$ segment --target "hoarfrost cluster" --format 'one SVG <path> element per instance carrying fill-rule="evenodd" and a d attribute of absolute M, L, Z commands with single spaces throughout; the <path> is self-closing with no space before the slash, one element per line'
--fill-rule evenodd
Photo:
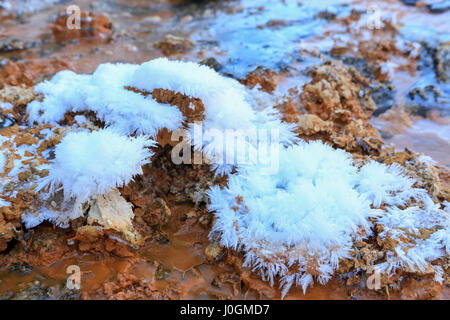
<path fill-rule="evenodd" d="M 449 239 L 450 228 L 448 215 L 433 202 L 425 190 L 412 187 L 415 182 L 406 176 L 398 165 L 386 166 L 376 162 L 370 162 L 358 169 L 352 163 L 351 155 L 341 150 L 335 150 L 320 142 L 303 143 L 280 151 L 280 168 L 275 176 L 261 175 L 258 167 L 247 167 L 229 177 L 228 187 L 222 189 L 215 185 L 208 194 L 211 200 L 210 209 L 216 212 L 217 220 L 211 234 L 212 238 L 218 235 L 223 246 L 245 251 L 245 265 L 259 271 L 263 278 L 273 283 L 276 276 L 280 276 L 284 296 L 293 284 L 299 285 L 305 290 L 316 279 L 324 285 L 338 268 L 340 259 L 352 259 L 353 242 L 362 240 L 373 234 L 374 222 L 383 225 L 384 231 L 379 235 L 382 239 L 389 238 L 397 240 L 398 244 L 393 250 L 386 253 L 386 260 L 378 266 L 380 270 L 390 274 L 400 267 L 415 271 L 424 272 L 431 262 L 450 253 Z M 421 239 L 420 228 L 439 229 L 426 240 Z M 439 267 L 435 267 L 437 280 L 441 271 Z M 409 200 L 417 205 L 405 208 Z M 402 237 L 414 240 L 407 243 L 402 242 Z"/>
<path fill-rule="evenodd" d="M 134 138 L 120 135 L 107 129 L 90 132 L 69 132 L 55 148 L 55 159 L 51 165 L 48 176 L 44 177 L 40 183 L 41 188 L 50 186 L 50 193 L 61 187 L 67 200 L 72 198 L 76 199 L 76 207 L 81 208 L 81 204 L 89 200 L 94 196 L 106 194 L 114 187 L 121 187 L 131 181 L 133 175 L 142 174 L 142 166 L 150 161 L 152 154 L 148 147 L 153 146 L 154 142 L 144 135 Z"/>
<path fill-rule="evenodd" d="M 246 129 L 253 127 L 279 130 L 279 170 L 271 175 L 261 175 L 262 168 L 259 164 L 239 166 L 234 174 L 229 166 L 218 167 L 218 172 L 229 173 L 228 186 L 222 189 L 215 185 L 208 193 L 211 202 L 209 208 L 218 218 L 209 236 L 220 239 L 223 246 L 245 251 L 245 264 L 259 271 L 264 278 L 272 283 L 280 276 L 284 295 L 293 284 L 300 285 L 304 290 L 316 280 L 323 284 L 327 282 L 338 268 L 340 260 L 350 258 L 354 242 L 372 235 L 375 223 L 384 226 L 379 237 L 397 239 L 398 245 L 386 254 L 386 259 L 379 267 L 389 273 L 401 268 L 424 271 L 432 261 L 450 253 L 449 213 L 433 202 L 425 190 L 414 188 L 414 181 L 406 176 L 398 165 L 387 166 L 374 162 L 369 162 L 359 168 L 353 164 L 351 155 L 341 150 L 336 150 L 320 142 L 307 143 L 296 139 L 292 126 L 282 123 L 272 108 L 258 110 L 239 82 L 221 76 L 207 67 L 188 62 L 171 61 L 161 58 L 140 65 L 124 64 L 103 64 L 91 75 L 76 74 L 70 71 L 59 72 L 53 79 L 37 85 L 34 89 L 44 97 L 30 103 L 27 108 L 30 124 L 58 124 L 68 112 L 79 113 L 92 110 L 107 128 L 96 131 L 76 131 L 68 133 L 55 148 L 55 157 L 48 166 L 49 174 L 40 181 L 40 188 L 50 187 L 51 193 L 62 188 L 67 202 L 75 202 L 70 218 L 81 215 L 81 204 L 127 183 L 136 175 L 142 173 L 142 165 L 149 162 L 152 154 L 148 147 L 155 146 L 153 139 L 161 129 L 175 130 L 185 127 L 191 131 L 196 129 L 196 123 L 187 123 L 182 113 L 177 107 L 161 103 L 130 88 L 151 92 L 155 89 L 165 89 L 200 99 L 206 108 L 202 130 Z M 46 219 L 52 221 L 57 219 L 55 211 L 43 208 L 38 215 L 30 214 L 23 217 L 28 228 L 34 226 Z M 219 141 L 202 142 L 193 147 L 212 157 L 223 156 Z M 420 237 L 421 227 L 436 230 L 428 237 Z M 78 114 L 75 119 L 82 124 L 89 120 Z M 257 138 L 248 142 L 252 148 L 258 148 Z M 440 269 L 435 267 L 436 279 L 440 279 Z M 412 239 L 409 243 L 401 242 L 405 238 Z"/>
<path fill-rule="evenodd" d="M 134 88 L 150 93 L 155 89 L 167 89 L 194 98 L 200 98 L 205 107 L 205 118 L 200 126 L 196 123 L 188 123 L 187 128 L 191 133 L 200 127 L 207 134 L 216 131 L 258 129 L 278 129 L 279 142 L 289 145 L 296 141 L 292 125 L 282 123 L 278 115 L 271 107 L 257 112 L 242 85 L 235 80 L 223 77 L 208 67 L 189 62 L 171 61 L 165 58 L 160 58 L 139 65 L 125 64 L 101 64 L 92 75 L 81 75 L 68 71 L 59 72 L 52 80 L 44 82 L 36 86 L 36 91 L 44 95 L 44 101 L 34 101 L 28 105 L 29 123 L 55 123 L 64 119 L 64 114 L 68 112 L 93 111 L 110 129 L 123 135 L 138 134 L 147 134 L 153 137 L 162 129 L 174 130 L 183 128 L 184 117 L 178 108 L 157 102 L 150 96 L 145 96 L 128 88 Z M 224 145 L 222 140 L 210 134 L 212 140 L 195 142 L 194 148 L 202 152 L 211 159 L 225 159 Z M 226 162 L 214 167 L 220 173 L 228 173 L 232 167 Z M 256 149 L 259 141 L 257 137 L 249 140 L 247 148 Z"/>

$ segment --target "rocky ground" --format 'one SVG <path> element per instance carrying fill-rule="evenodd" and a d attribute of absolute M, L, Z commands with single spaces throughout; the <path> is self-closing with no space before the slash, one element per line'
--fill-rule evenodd
<path fill-rule="evenodd" d="M 450 201 L 449 88 L 450 62 L 448 1 L 428 3 L 424 1 L 325 1 L 313 6 L 306 1 L 267 2 L 255 1 L 122 1 L 94 2 L 81 0 L 72 2 L 82 8 L 81 29 L 67 30 L 66 3 L 55 3 L 14 1 L 0 9 L 0 136 L 14 138 L 15 146 L 26 146 L 25 154 L 16 150 L 10 141 L 2 142 L 0 149 L 7 157 L 1 179 L 6 182 L 12 171 L 18 175 L 19 181 L 7 183 L 9 206 L 0 207 L 0 299 L 227 299 L 246 298 L 279 299 L 282 293 L 247 268 L 242 267 L 242 253 L 221 246 L 207 237 L 215 220 L 206 207 L 208 200 L 205 191 L 213 184 L 226 185 L 227 177 L 214 177 L 207 164 L 175 166 L 169 157 L 172 146 L 165 131 L 160 132 L 151 165 L 143 166 L 144 174 L 118 191 L 133 206 L 134 220 L 125 228 L 99 228 L 102 222 L 82 218 L 72 221 L 69 228 L 61 229 L 46 222 L 28 230 L 22 223 L 21 216 L 40 206 L 40 196 L 34 191 L 36 179 L 49 173 L 36 167 L 52 159 L 52 153 L 68 126 L 77 122 L 76 114 L 68 114 L 60 125 L 28 126 L 25 108 L 30 101 L 43 98 L 33 90 L 33 86 L 65 69 L 88 74 L 103 62 L 127 62 L 138 63 L 162 56 L 199 62 L 241 82 L 261 106 L 276 106 L 286 122 L 296 124 L 296 133 L 304 140 L 320 140 L 351 153 L 357 165 L 372 159 L 387 164 L 397 162 L 438 202 Z M 444 269 L 444 281 L 441 285 L 433 280 L 433 265 L 424 272 L 404 270 L 382 280 L 382 290 L 369 290 L 365 284 L 374 261 L 381 261 L 392 246 L 392 239 L 375 236 L 355 244 L 353 258 L 342 265 L 327 286 L 316 285 L 304 294 L 299 288 L 292 288 L 285 299 L 449 299 L 449 258 L 435 262 Z M 202 101 L 157 88 L 152 92 L 140 92 L 158 101 L 177 106 L 190 121 L 202 120 L 204 109 Z M 82 272 L 81 290 L 66 289 L 67 269 L 69 265 L 79 265 Z M 83 113 L 91 122 L 78 125 L 99 128 L 104 125 L 91 114 Z M 84 210 L 107 210 L 98 202 L 89 204 Z M 62 197 L 56 193 L 51 205 L 58 206 Z M 431 231 L 424 229 L 419 237 L 426 238 Z"/>

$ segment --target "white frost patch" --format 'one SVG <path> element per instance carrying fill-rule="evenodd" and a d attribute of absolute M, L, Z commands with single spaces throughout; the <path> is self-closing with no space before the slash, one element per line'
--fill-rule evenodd
<path fill-rule="evenodd" d="M 419 226 L 429 227 L 446 224 L 443 213 L 431 200 L 425 190 L 412 188 L 414 181 L 404 176 L 399 166 L 387 166 L 371 161 L 359 170 L 352 165 L 351 155 L 341 150 L 336 150 L 319 142 L 305 143 L 280 151 L 279 170 L 275 175 L 260 175 L 260 167 L 247 167 L 230 176 L 227 189 L 213 186 L 209 192 L 211 202 L 209 209 L 215 212 L 217 219 L 210 237 L 220 236 L 221 245 L 245 251 L 245 264 L 259 270 L 264 279 L 273 282 L 275 276 L 280 276 L 284 296 L 293 284 L 302 286 L 304 291 L 316 279 L 323 284 L 327 282 L 338 267 L 339 259 L 349 258 L 353 243 L 370 235 L 372 224 L 367 218 L 374 217 L 387 227 L 386 231 L 405 227 L 414 232 Z M 423 261 L 431 261 L 444 254 L 441 247 L 449 245 L 449 228 L 438 232 L 403 255 L 395 251 L 386 263 L 395 269 L 399 261 L 407 265 L 416 264 L 422 270 Z M 402 210 L 397 207 L 405 204 L 409 198 L 424 204 L 425 210 L 419 206 Z M 388 212 L 378 209 L 383 203 Z"/>
<path fill-rule="evenodd" d="M 63 120 L 66 112 L 92 111 L 109 127 L 101 131 L 69 133 L 55 149 L 55 158 L 49 169 L 50 174 L 41 181 L 40 188 L 50 185 L 50 192 L 63 188 L 67 208 L 74 207 L 56 216 L 52 211 L 44 210 L 32 216 L 23 216 L 28 227 L 46 219 L 65 226 L 67 221 L 82 214 L 81 204 L 107 193 L 114 188 L 129 182 L 135 174 L 142 174 L 142 167 L 152 154 L 147 148 L 155 143 L 146 136 L 154 137 L 161 128 L 172 130 L 183 128 L 184 118 L 179 108 L 163 104 L 125 88 L 129 86 L 149 92 L 159 88 L 181 93 L 193 98 L 200 98 L 205 106 L 205 119 L 201 127 L 196 123 L 186 123 L 190 130 L 216 131 L 257 129 L 275 129 L 279 131 L 279 170 L 271 175 L 262 175 L 264 164 L 238 166 L 236 174 L 230 174 L 227 188 L 214 187 L 208 192 L 211 202 L 209 209 L 215 212 L 217 219 L 211 234 L 212 238 L 219 236 L 222 245 L 245 251 L 245 264 L 259 270 L 264 278 L 273 283 L 275 277 L 280 276 L 284 296 L 293 284 L 301 285 L 304 291 L 315 279 L 324 284 L 330 279 L 338 267 L 340 259 L 349 258 L 354 241 L 363 239 L 372 233 L 374 221 L 385 227 L 378 236 L 395 240 L 413 236 L 413 241 L 406 243 L 401 241 L 387 253 L 381 269 L 390 272 L 400 267 L 423 271 L 430 262 L 449 252 L 450 244 L 449 215 L 433 202 L 425 190 L 413 188 L 414 181 L 404 175 L 399 165 L 386 166 L 372 161 L 359 169 L 352 164 L 351 155 L 341 150 L 335 150 L 319 142 L 305 143 L 283 149 L 297 141 L 292 126 L 282 123 L 277 112 L 273 108 L 258 109 L 243 86 L 237 82 L 223 77 L 207 67 L 188 62 L 172 61 L 162 58 L 139 65 L 123 64 L 101 64 L 92 75 L 79 75 L 69 71 L 61 71 L 52 80 L 41 83 L 34 90 L 45 95 L 43 101 L 34 101 L 28 105 L 30 123 L 54 123 Z M 223 144 L 218 140 L 194 142 L 194 147 L 214 159 L 223 155 Z M 250 137 L 246 145 L 254 152 L 262 138 Z M 389 61 L 381 65 L 383 73 L 393 73 L 396 65 Z M 421 228 L 430 228 L 435 231 L 427 237 L 420 237 Z M 228 173 L 232 166 L 228 164 L 219 166 L 218 171 Z M 435 268 L 436 279 L 442 279 L 442 270 Z M 131 214 L 125 214 L 125 221 L 131 221 Z M 128 137 L 136 132 L 137 138 Z"/>
<path fill-rule="evenodd" d="M 88 119 L 85 116 L 81 115 L 76 115 L 74 118 L 75 121 L 80 125 L 88 123 Z"/>
<path fill-rule="evenodd" d="M 42 208 L 36 212 L 29 212 L 22 214 L 22 220 L 25 225 L 27 229 L 33 228 L 45 221 L 48 221 L 56 224 L 61 227 L 65 228 L 68 227 L 68 223 L 67 223 L 69 219 L 66 219 L 66 215 L 59 212 L 50 210 L 45 208 Z M 72 218 L 77 218 L 76 216 Z"/>
<path fill-rule="evenodd" d="M 136 71 L 133 76 L 131 85 L 137 88 L 149 91 L 159 88 L 170 90 L 184 94 L 190 97 L 200 98 L 205 106 L 206 120 L 206 127 L 209 123 L 212 127 L 219 129 L 231 128 L 241 129 L 250 126 L 257 116 L 243 93 L 243 87 L 237 81 L 223 77 L 209 67 L 190 62 L 171 61 L 164 58 L 153 60 L 142 64 Z"/>
<path fill-rule="evenodd" d="M 7 159 L 4 152 L 2 151 L 0 151 L 0 173 L 3 173 L 4 171 L 4 167 L 7 160 Z"/>
<path fill-rule="evenodd" d="M 387 61 L 385 62 L 380 63 L 380 70 L 381 74 L 387 75 L 389 79 L 392 79 L 397 67 L 399 65 L 391 61 Z"/>
<path fill-rule="evenodd" d="M 92 75 L 76 74 L 71 71 L 62 71 L 58 73 L 49 81 L 44 81 L 35 87 L 36 91 L 45 95 L 44 102 L 34 101 L 28 105 L 27 110 L 30 116 L 30 123 L 36 122 L 41 123 L 55 123 L 64 119 L 64 114 L 69 111 L 77 112 L 82 111 L 94 111 L 99 119 L 103 120 L 112 129 L 122 134 L 127 135 L 135 132 L 155 136 L 158 131 L 163 128 L 174 130 L 181 126 L 182 116 L 178 109 L 165 104 L 160 104 L 149 97 L 145 97 L 140 94 L 125 89 L 126 86 L 131 84 L 133 74 L 139 66 L 130 64 L 108 64 L 101 64 Z M 148 80 L 151 81 L 151 75 Z"/>
<path fill-rule="evenodd" d="M 55 148 L 55 158 L 49 169 L 49 175 L 41 181 L 40 188 L 50 185 L 50 192 L 54 192 L 59 186 L 63 189 L 65 199 L 76 199 L 76 207 L 89 200 L 94 196 L 104 194 L 114 188 L 119 187 L 127 183 L 137 174 L 142 174 L 142 165 L 149 162 L 152 152 L 147 148 L 154 143 L 145 136 L 134 138 L 122 136 L 109 130 L 101 130 L 92 132 L 72 132 L 67 134 Z"/>
<path fill-rule="evenodd" d="M 42 10 L 51 6 L 60 1 L 60 0 L 5 0 L 0 2 L 0 8 L 2 8 L 17 15 L 28 14 L 26 13 L 31 13 Z"/>
<path fill-rule="evenodd" d="M 417 157 L 418 161 L 428 164 L 434 165 L 437 164 L 437 161 L 436 161 L 431 157 L 427 155 L 423 154 L 421 154 L 421 155 Z"/>
<path fill-rule="evenodd" d="M 13 109 L 13 105 L 11 103 L 5 102 L 1 102 L 0 100 L 0 109 L 7 110 L 11 110 Z"/>
<path fill-rule="evenodd" d="M 383 225 L 383 232 L 378 235 L 382 239 L 387 238 L 394 239 L 398 241 L 394 251 L 387 252 L 387 262 L 380 264 L 379 268 L 389 274 L 400 268 L 410 270 L 416 272 L 425 273 L 430 266 L 429 262 L 433 261 L 445 255 L 450 255 L 450 216 L 439 209 L 439 204 L 434 204 L 430 199 L 425 198 L 425 209 L 418 206 L 409 207 L 405 209 L 401 209 L 397 207 L 388 207 L 386 213 L 378 219 L 378 222 Z M 424 234 L 420 231 L 425 228 L 430 229 L 436 228 L 436 231 L 427 238 L 423 238 Z M 413 243 L 406 243 L 401 239 L 414 239 Z"/>
<path fill-rule="evenodd" d="M 7 201 L 1 198 L 0 199 L 0 207 L 10 206 L 11 205 L 10 202 Z"/>

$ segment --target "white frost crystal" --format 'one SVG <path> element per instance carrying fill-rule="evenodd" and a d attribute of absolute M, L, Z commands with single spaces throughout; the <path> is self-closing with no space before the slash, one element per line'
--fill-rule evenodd
<path fill-rule="evenodd" d="M 71 71 L 61 71 L 49 81 L 45 81 L 34 88 L 38 92 L 44 94 L 44 101 L 32 101 L 27 108 L 30 123 L 55 123 L 63 120 L 66 112 L 92 111 L 112 130 L 124 135 L 135 133 L 149 135 L 154 138 L 160 129 L 166 128 L 170 130 L 183 129 L 183 116 L 177 107 L 159 103 L 149 95 L 145 97 L 141 94 L 128 89 L 133 88 L 151 92 L 155 89 L 165 89 L 184 94 L 192 98 L 200 98 L 205 106 L 205 118 L 200 129 L 206 132 L 233 130 L 244 136 L 245 130 L 254 129 L 278 130 L 279 143 L 291 144 L 297 140 L 292 130 L 293 126 L 281 122 L 278 114 L 271 107 L 257 113 L 246 92 L 245 87 L 235 80 L 223 77 L 210 68 L 190 62 L 170 61 L 164 57 L 138 65 L 128 64 L 101 64 L 92 75 L 76 74 Z M 211 159 L 224 159 L 224 144 L 220 138 L 211 137 L 208 141 L 193 141 L 195 148 L 203 152 Z M 233 167 L 221 162 L 218 173 L 227 173 Z M 248 142 L 251 148 L 257 148 L 258 137 Z M 192 137 L 196 124 L 189 123 L 188 127 Z"/>
<path fill-rule="evenodd" d="M 182 118 L 181 112 L 175 107 L 158 103 L 149 97 L 145 97 L 124 87 L 131 84 L 134 72 L 139 66 L 130 64 L 101 64 L 92 75 L 80 74 L 65 70 L 58 73 L 49 81 L 45 81 L 34 87 L 37 92 L 44 94 L 44 102 L 34 101 L 27 106 L 30 123 L 36 122 L 41 123 L 54 123 L 63 120 L 66 112 L 92 111 L 113 130 L 121 134 L 126 135 L 136 132 L 142 134 L 148 134 L 154 136 L 162 128 L 173 130 L 181 126 Z"/>
<path fill-rule="evenodd" d="M 149 162 L 152 152 L 147 148 L 154 143 L 145 136 L 133 137 L 122 136 L 109 130 L 100 130 L 91 132 L 69 132 L 55 148 L 55 158 L 49 169 L 49 174 L 41 183 L 41 187 L 49 185 L 52 191 L 60 187 L 62 188 L 66 199 L 75 198 L 77 204 L 81 204 L 89 200 L 94 196 L 105 194 L 116 187 L 120 187 L 129 182 L 136 174 L 142 174 L 142 165 Z"/>
<path fill-rule="evenodd" d="M 387 261 L 382 267 L 391 271 L 398 267 L 406 265 L 423 269 L 423 265 L 445 254 L 444 246 L 448 246 L 449 229 L 448 216 L 434 204 L 424 190 L 411 187 L 414 181 L 404 176 L 397 165 L 387 166 L 370 161 L 359 170 L 352 164 L 351 155 L 341 150 L 336 150 L 319 142 L 311 142 L 280 150 L 279 169 L 275 175 L 261 175 L 258 167 L 247 167 L 230 176 L 227 188 L 213 187 L 209 193 L 211 201 L 210 208 L 217 217 L 211 236 L 219 234 L 222 245 L 245 251 L 245 264 L 259 270 L 263 278 L 273 282 L 274 276 L 280 276 L 284 295 L 293 284 L 302 285 L 304 292 L 315 276 L 322 284 L 327 282 L 338 267 L 340 259 L 350 258 L 353 243 L 372 234 L 370 216 L 386 226 L 385 233 L 393 229 L 398 237 L 407 230 L 416 231 L 419 226 L 427 227 L 442 226 L 442 229 L 410 249 L 407 254 L 401 254 L 402 248 L 400 243 L 397 252 L 388 254 Z M 425 206 L 403 209 L 397 207 L 405 204 L 410 198 Z M 378 208 L 383 204 L 387 207 L 387 212 Z"/>

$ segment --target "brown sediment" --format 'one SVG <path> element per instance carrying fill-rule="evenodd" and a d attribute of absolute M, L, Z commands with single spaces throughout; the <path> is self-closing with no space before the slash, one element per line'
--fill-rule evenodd
<path fill-rule="evenodd" d="M 360 93 L 363 88 L 369 85 L 369 81 L 365 78 L 353 67 L 347 69 L 340 63 L 327 62 L 323 65 L 317 67 L 311 72 L 312 82 L 304 86 L 303 91 L 300 95 L 300 101 L 308 112 L 319 116 L 322 120 L 335 122 L 339 124 L 346 124 L 356 119 L 368 120 L 376 107 L 370 97 L 366 96 L 361 97 Z"/>
<path fill-rule="evenodd" d="M 395 15 L 397 21 L 387 21 L 383 18 L 383 26 L 380 30 L 375 28 L 371 30 L 366 25 L 355 29 L 355 25 L 362 15 L 354 9 L 348 17 L 334 19 L 332 23 L 323 36 L 331 36 L 339 34 L 350 36 L 348 41 L 341 42 L 337 40 L 330 52 L 337 58 L 358 66 L 358 70 L 373 77 L 377 80 L 376 87 L 382 91 L 389 92 L 393 96 L 396 105 L 402 105 L 406 103 L 406 96 L 411 88 L 419 79 L 419 67 L 424 48 L 422 44 L 406 41 L 399 44 L 398 37 L 400 33 L 399 26 L 405 20 L 414 21 L 414 15 L 420 20 L 427 16 L 418 10 L 390 1 L 375 1 L 372 5 L 381 7 L 382 15 L 388 4 L 390 14 Z M 331 25 L 336 26 L 336 24 L 344 27 L 344 31 L 336 32 Z M 380 105 L 381 110 L 389 106 Z M 437 24 L 432 27 L 437 28 Z M 370 39 L 366 38 L 370 34 Z"/>
<path fill-rule="evenodd" d="M 48 170 L 39 168 L 40 164 L 49 163 L 46 159 L 42 157 L 42 152 L 52 147 L 59 142 L 62 137 L 63 130 L 54 130 L 55 135 L 48 140 L 44 140 L 40 131 L 46 129 L 53 129 L 52 125 L 45 125 L 32 128 L 21 128 L 16 124 L 1 131 L 0 135 L 7 137 L 15 136 L 14 141 L 6 141 L 0 146 L 0 150 L 5 155 L 6 159 L 5 166 L 0 178 L 6 182 L 4 185 L 4 192 L 15 192 L 15 195 L 5 196 L 2 197 L 12 205 L 0 208 L 0 227 L 8 231 L 3 237 L 4 242 L 6 238 L 8 243 L 14 241 L 23 241 L 24 234 L 21 219 L 23 213 L 36 210 L 42 205 L 41 195 L 35 192 L 36 185 L 35 181 L 40 178 L 48 175 Z M 24 155 L 29 158 L 25 160 L 21 155 L 17 153 L 14 144 L 18 147 L 22 145 L 31 146 L 35 148 L 26 151 Z M 18 180 L 14 181 L 8 176 L 12 169 L 19 165 L 23 166 L 18 170 Z M 2 252 L 8 248 L 4 245 L 2 245 Z M 12 226 L 15 228 L 15 232 L 10 228 Z"/>
<path fill-rule="evenodd" d="M 339 62 L 327 62 L 314 68 L 311 73 L 312 81 L 304 85 L 303 90 L 300 94 L 294 90 L 285 102 L 276 106 L 283 115 L 283 119 L 288 122 L 297 123 L 298 127 L 296 131 L 300 137 L 306 140 L 314 140 L 318 139 L 351 152 L 356 152 L 364 154 L 376 154 L 380 152 L 383 143 L 376 129 L 368 121 L 376 107 L 368 92 L 364 90 L 369 84 L 369 80 L 360 75 L 354 67 L 346 68 Z"/>
<path fill-rule="evenodd" d="M 2 102 L 7 102 L 13 104 L 15 113 L 20 113 L 24 114 L 25 112 L 24 108 L 28 103 L 37 98 L 38 98 L 38 94 L 31 88 L 27 88 L 27 87 L 21 84 L 20 86 L 16 86 L 2 85 L 0 88 L 0 98 Z M 18 120 L 20 119 L 15 119 Z"/>
<path fill-rule="evenodd" d="M 264 28 L 279 29 L 286 26 L 288 24 L 286 20 L 278 19 L 271 19 L 273 20 L 269 20 L 266 24 L 258 26 L 257 27 L 257 28 L 262 29 Z"/>
<path fill-rule="evenodd" d="M 277 85 L 275 79 L 276 74 L 273 70 L 259 66 L 254 70 L 248 73 L 246 78 L 240 80 L 241 83 L 251 88 L 255 87 L 256 85 L 260 85 L 259 89 L 266 92 L 271 93 L 277 88 Z"/>
<path fill-rule="evenodd" d="M 4 219 L 5 218 L 1 217 L 0 224 L 0 252 L 5 251 L 7 248 L 8 244 L 15 236 L 16 230 L 13 224 L 11 223 L 5 223 Z"/>
<path fill-rule="evenodd" d="M 204 114 L 205 110 L 203 103 L 200 99 L 196 98 L 191 98 L 183 94 L 175 92 L 170 90 L 160 89 L 154 89 L 151 94 L 153 99 L 160 103 L 167 103 L 173 106 L 177 106 L 185 117 L 187 122 L 192 123 L 196 121 L 200 121 L 204 120 L 205 116 Z"/>
<path fill-rule="evenodd" d="M 422 300 L 435 298 L 443 298 L 442 293 L 443 289 L 441 285 L 437 283 L 431 278 L 427 279 L 423 277 L 419 279 L 410 278 L 403 284 L 403 288 L 401 294 L 401 299 L 406 300 Z"/>
<path fill-rule="evenodd" d="M 449 62 L 450 58 L 450 40 L 444 43 L 438 44 L 434 51 L 434 58 L 435 70 L 438 82 L 448 83 L 450 81 L 449 76 L 450 78 L 450 66 Z"/>
<path fill-rule="evenodd" d="M 8 61 L 6 65 L 0 70 L 0 81 L 5 84 L 12 86 L 24 85 L 29 87 L 45 79 L 45 77 L 49 78 L 59 71 L 63 70 L 72 69 L 69 63 L 64 60 L 56 58 L 53 58 L 49 60 L 33 60 L 25 63 Z"/>
<path fill-rule="evenodd" d="M 111 300 L 126 300 L 155 299 L 162 300 L 179 298 L 179 292 L 173 289 L 172 290 L 168 287 L 162 292 L 155 287 L 151 282 L 138 278 L 134 275 L 130 274 L 119 274 L 115 280 L 116 281 L 108 281 L 103 284 L 103 293 Z"/>

